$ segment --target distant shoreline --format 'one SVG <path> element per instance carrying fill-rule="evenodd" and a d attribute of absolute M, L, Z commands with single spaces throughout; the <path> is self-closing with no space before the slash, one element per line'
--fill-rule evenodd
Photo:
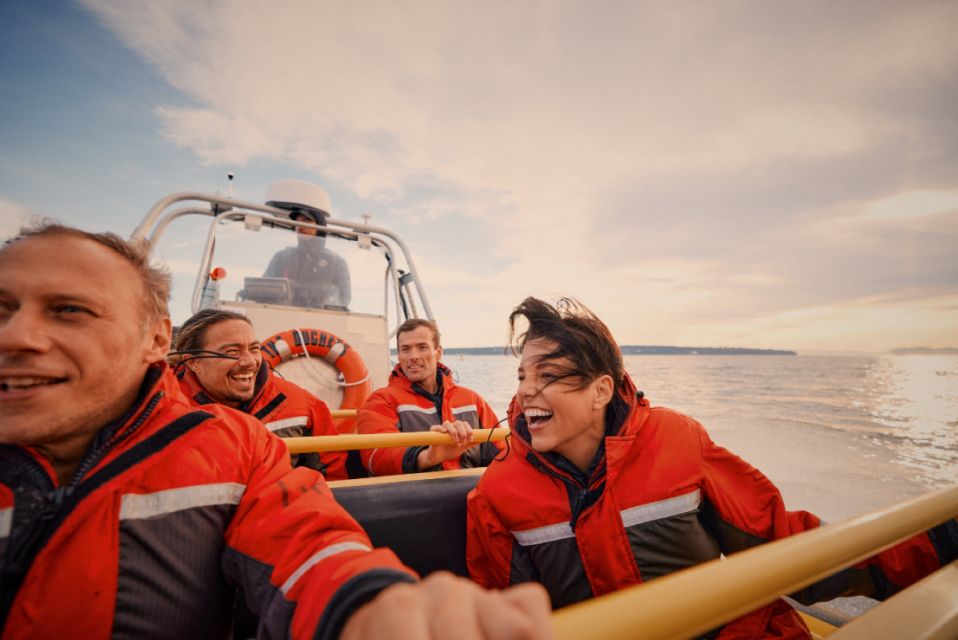
<path fill-rule="evenodd" d="M 730 347 L 690 347 L 668 346 L 638 345 L 621 345 L 622 355 L 759 355 L 782 356 L 797 356 L 796 351 L 773 349 L 761 349 Z M 507 352 L 505 347 L 500 346 L 496 347 L 443 347 L 443 355 L 502 355 Z M 395 356 L 395 348 L 391 351 Z"/>
<path fill-rule="evenodd" d="M 622 355 L 746 355 L 795 356 L 799 355 L 796 351 L 779 349 L 766 349 L 731 347 L 685 347 L 661 345 L 621 345 Z M 509 352 L 506 347 L 496 346 L 492 347 L 443 347 L 444 355 L 503 355 Z M 911 347 L 895 349 L 884 352 L 889 355 L 958 355 L 958 348 L 949 347 L 941 348 Z M 856 352 L 839 352 L 803 352 L 803 355 L 854 356 L 876 356 L 882 353 Z M 393 348 L 390 353 L 395 356 L 397 351 Z"/>

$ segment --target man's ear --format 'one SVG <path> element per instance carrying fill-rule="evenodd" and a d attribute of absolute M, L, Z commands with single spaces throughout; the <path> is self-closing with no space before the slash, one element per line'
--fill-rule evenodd
<path fill-rule="evenodd" d="M 442 360 L 443 352 L 442 346 L 438 346 L 436 350 L 437 350 L 437 362 Z"/>
<path fill-rule="evenodd" d="M 145 337 L 144 352 L 144 361 L 151 364 L 165 360 L 170 349 L 172 337 L 172 325 L 169 317 L 166 317 L 153 322 Z"/>
<path fill-rule="evenodd" d="M 606 374 L 601 376 L 594 381 L 594 408 L 599 409 L 603 409 L 610 403 L 615 391 L 613 379 L 610 375 Z"/>

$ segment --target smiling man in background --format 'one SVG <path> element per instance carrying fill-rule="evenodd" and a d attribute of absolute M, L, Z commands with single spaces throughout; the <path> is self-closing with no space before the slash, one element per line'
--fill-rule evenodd
<path fill-rule="evenodd" d="M 494 428 L 498 421 L 494 412 L 479 394 L 454 382 L 450 370 L 440 362 L 442 350 L 438 328 L 434 321 L 422 319 L 411 319 L 404 322 L 397 331 L 398 363 L 390 375 L 388 385 L 372 394 L 358 411 L 357 426 L 359 433 L 375 433 L 437 431 L 449 434 L 454 439 L 454 444 L 366 450 L 361 452 L 364 467 L 372 475 L 385 475 L 434 470 L 487 466 L 495 457 L 499 449 L 491 443 L 471 444 L 472 429 Z"/>
<path fill-rule="evenodd" d="M 440 573 L 414 585 L 416 578 L 388 549 L 372 549 L 367 535 L 334 500 L 321 474 L 307 468 L 291 469 L 285 445 L 252 417 L 220 405 L 192 406 L 164 361 L 170 344 L 169 275 L 150 267 L 146 251 L 111 234 L 93 234 L 51 224 L 24 232 L 0 249 L 0 636 L 4 640 L 53 637 L 230 638 L 230 612 L 237 590 L 260 619 L 259 636 L 277 638 L 424 638 L 447 637 L 451 627 L 459 638 L 549 638 L 548 602 L 541 588 L 486 592 L 467 580 Z"/>

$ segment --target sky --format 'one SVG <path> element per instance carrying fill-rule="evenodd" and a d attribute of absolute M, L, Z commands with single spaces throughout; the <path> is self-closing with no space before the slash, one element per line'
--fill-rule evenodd
<path fill-rule="evenodd" d="M 922 1 L 517 2 L 314 2 L 83 0 L 82 2 L 0 2 L 0 238 L 13 234 L 25 216 L 49 216 L 86 229 L 130 234 L 151 205 L 177 191 L 225 192 L 227 171 L 235 173 L 235 197 L 262 203 L 270 181 L 287 178 L 309 180 L 330 192 L 333 215 L 395 229 L 412 251 L 447 347 L 504 344 L 509 311 L 525 297 L 575 296 L 605 320 L 620 343 L 877 352 L 911 346 L 958 347 L 958 43 L 958 2 Z"/>

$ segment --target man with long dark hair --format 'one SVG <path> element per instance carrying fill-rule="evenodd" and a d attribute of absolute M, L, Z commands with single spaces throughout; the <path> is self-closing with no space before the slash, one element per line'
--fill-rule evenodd
<path fill-rule="evenodd" d="M 298 385 L 276 376 L 262 356 L 260 344 L 250 320 L 243 314 L 231 310 L 209 308 L 202 310 L 185 321 L 179 328 L 175 337 L 173 355 L 177 362 L 175 371 L 184 392 L 198 407 L 218 403 L 254 416 L 280 438 L 338 434 L 329 410 L 324 402 Z M 346 479 L 346 454 L 342 452 L 329 452 L 321 455 L 315 453 L 293 454 L 292 459 L 293 467 L 306 466 L 319 470 L 329 480 Z"/>

